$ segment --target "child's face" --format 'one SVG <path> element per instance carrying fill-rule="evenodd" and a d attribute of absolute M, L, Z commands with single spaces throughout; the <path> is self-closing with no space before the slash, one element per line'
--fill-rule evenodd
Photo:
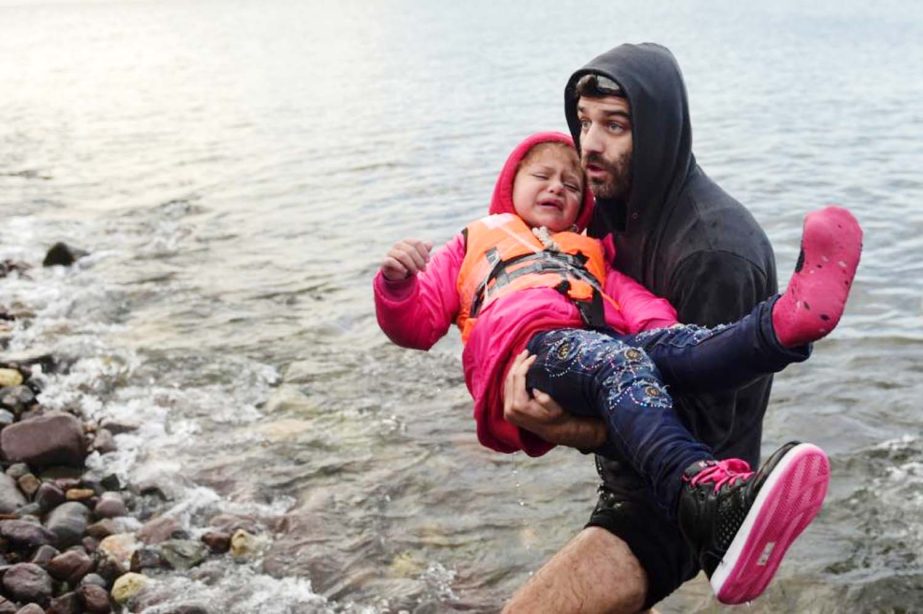
<path fill-rule="evenodd" d="M 583 198 L 583 177 L 576 154 L 565 146 L 548 146 L 538 145 L 542 150 L 530 153 L 518 171 L 514 180 L 513 193 L 513 202 L 516 213 L 531 227 L 545 226 L 552 232 L 571 230 L 577 219 Z"/>

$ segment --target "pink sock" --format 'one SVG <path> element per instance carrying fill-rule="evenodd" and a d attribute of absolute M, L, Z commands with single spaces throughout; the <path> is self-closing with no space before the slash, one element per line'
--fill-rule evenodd
<path fill-rule="evenodd" d="M 859 262 L 862 244 L 862 231 L 857 221 L 848 210 L 833 205 L 810 213 L 805 218 L 799 259 L 794 273 L 785 292 L 773 306 L 772 321 L 777 338 L 784 347 L 792 348 L 801 346 L 824 337 L 835 328 L 843 312 L 850 288 Z"/>

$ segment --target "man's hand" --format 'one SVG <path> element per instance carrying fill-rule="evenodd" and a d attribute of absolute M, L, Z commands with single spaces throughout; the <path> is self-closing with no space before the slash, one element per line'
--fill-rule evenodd
<path fill-rule="evenodd" d="M 409 278 L 425 270 L 433 244 L 428 241 L 422 241 L 414 239 L 406 239 L 395 244 L 389 252 L 382 263 L 381 270 L 383 276 L 390 281 L 396 281 Z"/>
<path fill-rule="evenodd" d="M 587 450 L 597 449 L 605 443 L 607 436 L 604 423 L 599 419 L 578 417 L 567 413 L 551 396 L 542 391 L 534 389 L 531 398 L 526 388 L 526 374 L 536 359 L 525 350 L 515 357 L 504 384 L 504 417 L 508 422 L 531 432 L 551 443 Z"/>

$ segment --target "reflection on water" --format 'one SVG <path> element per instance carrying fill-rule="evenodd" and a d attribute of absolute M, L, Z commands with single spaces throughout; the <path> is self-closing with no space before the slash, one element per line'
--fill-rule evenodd
<path fill-rule="evenodd" d="M 45 247 L 62 238 L 93 252 L 73 271 L 33 270 L 31 280 L 4 279 L 0 305 L 26 304 L 38 314 L 31 327 L 16 329 L 11 351 L 48 348 L 79 358 L 70 377 L 49 381 L 49 403 L 80 403 L 89 411 L 143 417 L 148 428 L 138 440 L 124 439 L 118 466 L 134 475 L 175 481 L 179 505 L 198 500 L 205 509 L 245 506 L 274 526 L 275 540 L 257 570 L 220 564 L 176 585 L 233 611 L 492 611 L 583 524 L 594 501 L 594 472 L 589 458 L 561 449 L 539 459 L 494 454 L 476 445 L 454 332 L 427 355 L 388 345 L 373 320 L 369 281 L 390 243 L 409 234 L 442 242 L 485 209 L 495 175 L 510 148 L 531 130 L 564 128 L 560 89 L 571 71 L 621 40 L 658 39 L 674 49 L 687 76 L 699 160 L 710 174 L 751 208 L 773 240 L 782 272 L 795 263 L 803 211 L 832 200 L 853 208 L 866 229 L 866 249 L 848 313 L 832 339 L 818 345 L 814 360 L 778 377 L 765 431 L 767 449 L 797 434 L 829 450 L 835 469 L 829 501 L 754 611 L 889 611 L 921 602 L 921 423 L 915 402 L 921 397 L 923 196 L 919 72 L 923 23 L 919 8 L 901 3 L 738 6 L 734 4 L 585 7 L 576 3 L 372 4 L 349 1 L 335 7 L 313 2 L 13 3 L 0 7 L 0 214 L 0 256 L 39 262 Z M 700 580 L 662 604 L 661 611 L 718 610 Z M 255 587 L 255 602 L 233 592 L 240 583 Z"/>

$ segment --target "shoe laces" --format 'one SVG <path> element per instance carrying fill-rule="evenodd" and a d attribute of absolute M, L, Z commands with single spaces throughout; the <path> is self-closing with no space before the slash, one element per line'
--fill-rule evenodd
<path fill-rule="evenodd" d="M 731 459 L 721 460 L 710 464 L 691 478 L 690 482 L 691 486 L 698 486 L 704 484 L 714 484 L 714 492 L 719 492 L 722 487 L 726 485 L 732 485 L 737 481 L 744 481 L 753 474 L 748 463 L 740 459 L 733 458 Z"/>

